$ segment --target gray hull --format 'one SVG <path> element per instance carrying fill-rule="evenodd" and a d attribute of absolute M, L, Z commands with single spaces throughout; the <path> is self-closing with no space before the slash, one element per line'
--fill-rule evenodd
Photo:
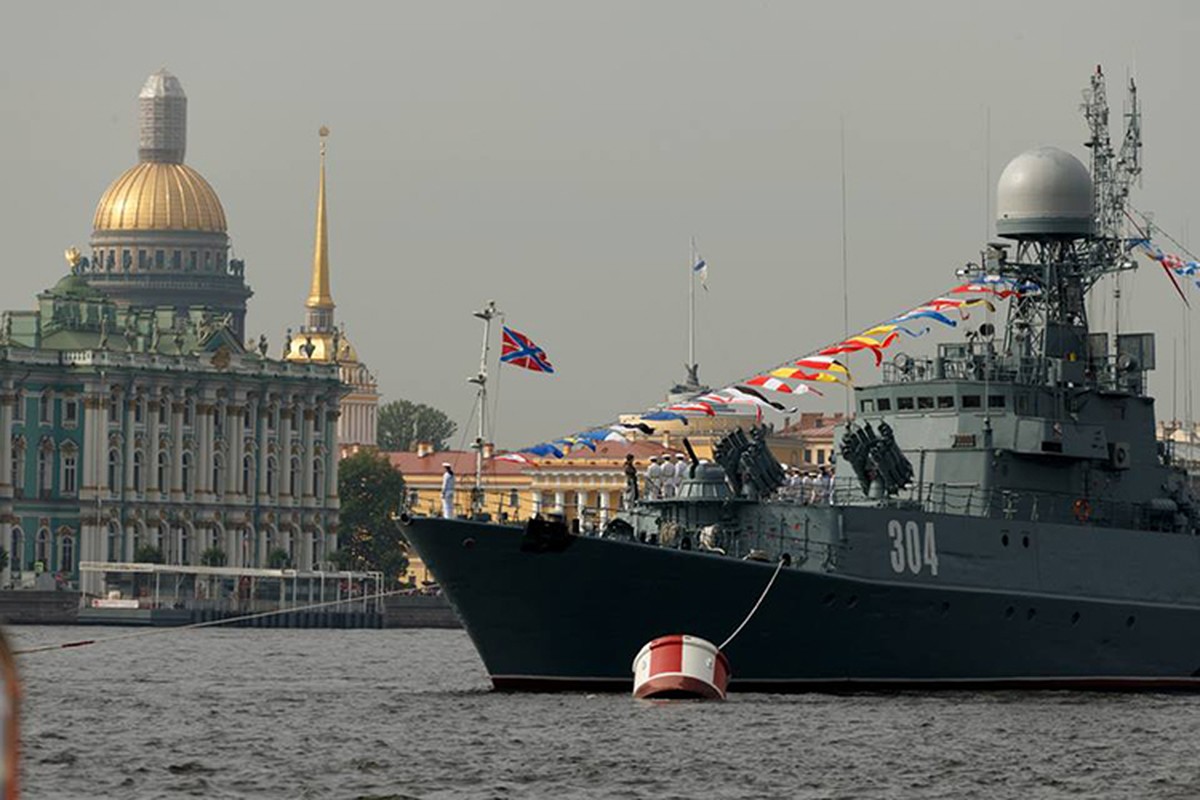
<path fill-rule="evenodd" d="M 805 539 L 789 538 L 794 566 L 785 567 L 755 617 L 726 649 L 733 670 L 732 690 L 787 691 L 862 687 L 1001 687 L 1200 688 L 1200 608 L 1190 601 L 1200 576 L 1196 539 L 1172 534 L 1140 533 L 1136 560 L 1125 553 L 1131 533 L 1113 532 L 1114 550 L 1107 549 L 1105 532 L 1092 528 L 1043 525 L 1025 531 L 1004 521 L 919 515 L 919 523 L 937 525 L 936 576 L 928 564 L 896 571 L 889 524 L 915 521 L 883 509 L 790 509 L 785 528 L 805 528 Z M 745 617 L 775 571 L 775 565 L 715 554 L 588 537 L 572 537 L 557 551 L 522 550 L 522 529 L 464 521 L 416 519 L 407 530 L 408 539 L 436 575 L 477 648 L 497 689 L 629 689 L 632 659 L 644 643 L 666 633 L 688 633 L 721 643 Z M 1143 571 L 1147 550 L 1156 551 L 1157 574 Z M 1122 587 L 1118 592 L 1093 590 L 1089 585 Z"/>

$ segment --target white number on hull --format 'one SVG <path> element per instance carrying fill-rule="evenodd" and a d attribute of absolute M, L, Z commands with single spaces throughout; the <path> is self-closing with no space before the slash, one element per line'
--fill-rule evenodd
<path fill-rule="evenodd" d="M 925 522 L 923 538 L 919 523 L 911 520 L 903 524 L 896 519 L 888 522 L 888 533 L 892 542 L 890 561 L 893 571 L 898 574 L 907 570 L 915 575 L 920 574 L 923 568 L 928 567 L 932 576 L 938 576 L 938 560 L 934 527 L 932 522 Z"/>

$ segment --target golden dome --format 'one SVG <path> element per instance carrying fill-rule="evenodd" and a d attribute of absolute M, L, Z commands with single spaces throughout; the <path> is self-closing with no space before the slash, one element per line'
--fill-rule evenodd
<path fill-rule="evenodd" d="M 227 231 L 225 214 L 215 191 L 199 173 L 185 164 L 146 161 L 133 166 L 111 184 L 100 200 L 95 214 L 93 228 L 97 231 L 130 230 L 197 231 L 223 233 Z"/>

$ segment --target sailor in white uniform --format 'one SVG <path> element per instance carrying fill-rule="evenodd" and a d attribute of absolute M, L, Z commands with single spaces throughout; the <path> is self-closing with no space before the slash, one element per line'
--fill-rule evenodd
<path fill-rule="evenodd" d="M 651 499 L 661 499 L 662 495 L 662 469 L 659 464 L 659 460 L 657 456 L 651 456 L 649 465 L 647 469 L 645 482 L 646 486 L 646 495 Z"/>
<path fill-rule="evenodd" d="M 442 517 L 448 519 L 453 519 L 455 515 L 454 510 L 455 476 L 450 463 L 448 462 L 443 462 L 444 472 L 442 478 L 441 498 L 442 500 Z"/>
<path fill-rule="evenodd" d="M 674 472 L 674 494 L 678 495 L 682 484 L 687 476 L 689 464 L 684 454 L 678 452 L 675 457 Z"/>

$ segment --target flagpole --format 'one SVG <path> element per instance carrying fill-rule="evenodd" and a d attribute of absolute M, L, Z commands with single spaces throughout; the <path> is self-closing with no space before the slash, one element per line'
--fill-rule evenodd
<path fill-rule="evenodd" d="M 489 301 L 483 309 L 473 313 L 476 317 L 484 321 L 484 328 L 479 373 L 467 381 L 478 385 L 479 418 L 478 435 L 474 445 L 476 451 L 475 479 L 471 495 L 471 517 L 476 518 L 483 512 L 484 496 L 482 483 L 484 452 L 484 446 L 486 442 L 487 376 L 488 359 L 490 343 L 490 328 L 492 319 L 500 315 L 494 301 Z"/>
<path fill-rule="evenodd" d="M 688 371 L 689 377 L 695 374 L 695 293 L 694 289 L 695 283 L 695 277 L 696 249 L 694 235 L 690 242 L 690 257 L 688 266 L 689 284 L 689 334 Z"/>

